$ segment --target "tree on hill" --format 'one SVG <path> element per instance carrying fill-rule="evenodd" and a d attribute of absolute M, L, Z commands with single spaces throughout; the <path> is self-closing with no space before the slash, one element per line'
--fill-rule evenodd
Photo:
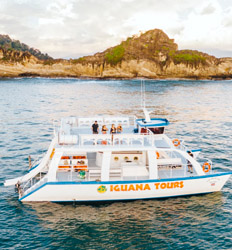
<path fill-rule="evenodd" d="M 35 56 L 37 58 L 41 60 L 51 60 L 54 59 L 47 54 L 48 53 L 42 54 L 40 50 L 32 48 L 25 44 L 20 42 L 19 40 L 15 40 L 11 39 L 8 35 L 1 35 L 0 33 L 0 48 L 7 50 L 15 50 L 24 52 L 28 52 Z"/>

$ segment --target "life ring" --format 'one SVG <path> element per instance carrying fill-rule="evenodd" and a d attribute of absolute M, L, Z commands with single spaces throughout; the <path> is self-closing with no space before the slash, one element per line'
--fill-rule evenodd
<path fill-rule="evenodd" d="M 156 158 L 159 159 L 160 155 L 158 151 L 156 151 Z"/>
<path fill-rule="evenodd" d="M 174 145 L 174 146 L 178 147 L 181 143 L 179 139 L 173 139 L 173 141 L 172 141 Z"/>
<path fill-rule="evenodd" d="M 202 167 L 202 168 L 205 173 L 209 172 L 211 168 L 211 164 L 207 162 L 205 162 Z M 207 167 L 207 168 L 206 169 L 206 167 Z"/>

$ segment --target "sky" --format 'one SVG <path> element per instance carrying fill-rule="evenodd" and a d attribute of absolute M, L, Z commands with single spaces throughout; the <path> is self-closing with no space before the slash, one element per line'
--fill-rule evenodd
<path fill-rule="evenodd" d="M 116 45 L 130 36 L 155 28 L 162 29 L 170 38 L 174 38 L 177 44 L 179 49 L 195 49 L 219 57 L 232 57 L 232 0 L 114 0 L 6 0 L 0 0 L 0 34 L 7 34 L 12 38 L 18 40 L 42 51 L 55 58 L 78 58 L 85 55 L 91 55 Z"/>

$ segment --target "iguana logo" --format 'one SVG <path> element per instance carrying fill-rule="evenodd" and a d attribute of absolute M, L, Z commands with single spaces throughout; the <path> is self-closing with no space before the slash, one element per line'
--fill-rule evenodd
<path fill-rule="evenodd" d="M 96 190 L 100 193 L 105 193 L 107 190 L 106 186 L 102 186 L 104 185 L 101 186 Z"/>

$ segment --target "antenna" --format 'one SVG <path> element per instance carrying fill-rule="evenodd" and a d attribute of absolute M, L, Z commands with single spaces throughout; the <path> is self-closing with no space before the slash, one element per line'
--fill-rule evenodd
<path fill-rule="evenodd" d="M 52 119 L 53 127 L 53 131 L 54 137 L 56 134 L 55 127 L 55 123 L 54 119 Z"/>
<path fill-rule="evenodd" d="M 146 105 L 145 104 L 145 84 L 144 80 L 141 80 L 141 105 L 142 109 L 144 109 Z"/>
<path fill-rule="evenodd" d="M 141 80 L 141 106 L 143 110 L 145 118 L 145 121 L 146 123 L 151 122 L 150 115 L 151 111 L 150 113 L 146 108 L 146 104 L 145 99 L 146 101 L 145 90 L 145 81 L 143 80 Z"/>

